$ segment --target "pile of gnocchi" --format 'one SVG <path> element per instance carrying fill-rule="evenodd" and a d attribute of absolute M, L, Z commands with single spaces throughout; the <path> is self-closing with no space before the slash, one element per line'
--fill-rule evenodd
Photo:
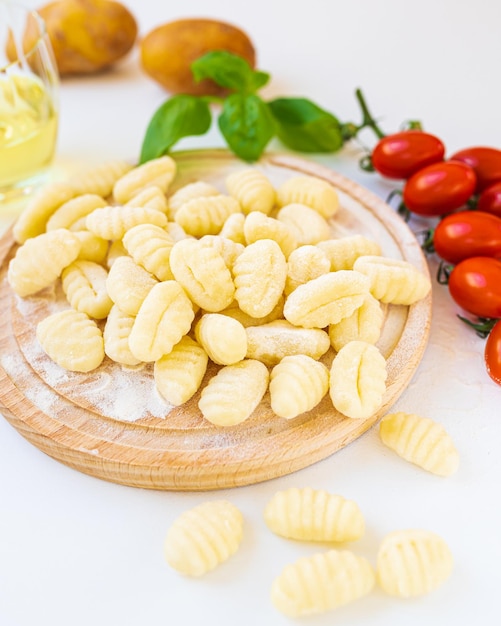
<path fill-rule="evenodd" d="M 410 305 L 426 296 L 431 288 L 430 278 L 408 262 L 383 256 L 379 244 L 359 234 L 333 238 L 329 220 L 335 219 L 340 204 L 336 189 L 323 179 L 304 175 L 292 176 L 276 188 L 258 167 L 241 166 L 226 177 L 224 191 L 201 179 L 171 191 L 177 172 L 176 161 L 167 155 L 136 166 L 120 161 L 110 162 L 62 182 L 50 183 L 33 199 L 14 225 L 13 234 L 19 246 L 9 265 L 6 279 L 14 292 L 25 299 L 60 281 L 69 306 L 39 321 L 35 334 L 46 355 L 61 367 L 73 372 L 91 372 L 107 358 L 130 369 L 152 362 L 155 387 L 169 406 L 181 406 L 200 391 L 199 409 L 204 418 L 219 427 L 240 424 L 252 414 L 269 389 L 272 412 L 289 420 L 314 408 L 328 394 L 335 409 L 347 418 L 364 419 L 373 415 L 381 405 L 387 380 L 386 360 L 376 346 L 384 320 L 383 306 L 390 304 Z M 209 362 L 215 363 L 218 372 L 203 384 Z"/>

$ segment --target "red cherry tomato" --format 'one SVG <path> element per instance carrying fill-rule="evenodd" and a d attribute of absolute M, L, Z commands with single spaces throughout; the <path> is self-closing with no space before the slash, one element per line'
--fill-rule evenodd
<path fill-rule="evenodd" d="M 501 181 L 501 150 L 489 147 L 471 147 L 457 152 L 450 157 L 450 160 L 462 162 L 473 168 L 477 177 L 477 184 L 476 191 L 480 192 L 491 185 L 496 182 Z"/>
<path fill-rule="evenodd" d="M 498 321 L 494 326 L 488 336 L 486 342 L 484 354 L 484 358 L 488 375 L 499 385 L 501 385 L 501 321 Z"/>
<path fill-rule="evenodd" d="M 478 195 L 477 210 L 493 214 L 501 218 L 501 181 L 488 187 Z"/>
<path fill-rule="evenodd" d="M 435 250 L 440 257 L 449 263 L 456 264 L 466 258 L 474 256 L 485 256 L 501 258 L 501 219 L 491 214 L 478 211 L 461 211 L 446 216 L 437 224 L 433 237 L 433 242 Z"/>
<path fill-rule="evenodd" d="M 407 179 L 415 172 L 430 164 L 443 161 L 445 150 L 443 143 L 435 136 L 421 131 L 413 130 L 408 130 L 389 135 L 380 140 L 373 150 L 371 157 L 374 168 L 382 175 L 394 179 Z"/>
<path fill-rule="evenodd" d="M 501 261 L 488 257 L 469 257 L 457 264 L 450 274 L 448 286 L 452 297 L 458 305 L 466 311 L 474 315 L 485 318 L 501 318 Z"/>
<path fill-rule="evenodd" d="M 476 184 L 476 177 L 472 168 L 460 162 L 448 161 L 430 165 L 418 171 L 410 177 L 404 186 L 403 193 L 403 200 L 405 205 L 410 211 L 420 215 L 429 216 L 437 216 L 449 213 L 461 207 L 473 194 Z"/>

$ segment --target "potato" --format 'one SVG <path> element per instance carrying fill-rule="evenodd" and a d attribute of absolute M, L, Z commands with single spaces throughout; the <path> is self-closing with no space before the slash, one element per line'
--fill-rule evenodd
<path fill-rule="evenodd" d="M 140 44 L 140 61 L 145 72 L 169 92 L 202 95 L 222 95 L 226 91 L 207 78 L 199 83 L 194 82 L 190 67 L 192 62 L 206 53 L 215 50 L 224 50 L 238 55 L 247 60 L 251 67 L 255 67 L 255 49 L 247 34 L 231 24 L 209 19 L 182 19 L 161 25 L 146 34 Z"/>
<path fill-rule="evenodd" d="M 90 74 L 104 70 L 123 57 L 134 45 L 137 35 L 137 22 L 128 9 L 118 2 L 110 0 L 57 0 L 39 8 L 38 12 L 45 21 L 48 34 L 50 38 L 59 72 L 61 76 L 76 74 Z M 34 44 L 34 34 L 28 23 L 24 41 L 24 49 L 28 49 Z M 12 60 L 17 56 L 11 44 L 8 54 Z"/>

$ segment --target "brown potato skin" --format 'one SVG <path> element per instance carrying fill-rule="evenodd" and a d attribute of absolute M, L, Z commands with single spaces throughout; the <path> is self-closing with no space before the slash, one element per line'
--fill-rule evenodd
<path fill-rule="evenodd" d="M 127 8 L 118 2 L 110 0 L 56 0 L 36 9 L 46 23 L 47 32 L 50 38 L 60 76 L 96 73 L 108 68 L 128 53 L 135 43 L 138 30 L 136 20 Z M 30 49 L 34 42 L 34 34 L 28 25 L 24 41 L 25 50 Z M 8 57 L 15 58 L 15 52 L 11 51 Z"/>
<path fill-rule="evenodd" d="M 196 84 L 190 68 L 192 62 L 210 51 L 217 50 L 225 50 L 243 57 L 254 69 L 256 60 L 255 49 L 248 35 L 237 27 L 221 21 L 201 18 L 197 19 L 182 19 L 160 25 L 145 35 L 140 44 L 140 61 L 145 73 L 171 93 L 180 93 L 198 95 L 222 95 L 227 92 L 208 78 Z"/>

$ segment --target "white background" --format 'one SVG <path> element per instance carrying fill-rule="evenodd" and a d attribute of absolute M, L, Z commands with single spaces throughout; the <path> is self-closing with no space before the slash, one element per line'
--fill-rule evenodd
<path fill-rule="evenodd" d="M 280 626 L 293 623 L 275 610 L 268 599 L 271 583 L 285 565 L 318 549 L 273 537 L 262 521 L 263 507 L 276 490 L 293 486 L 322 488 L 358 501 L 367 521 L 367 534 L 351 548 L 374 562 L 380 540 L 391 530 L 414 527 L 434 530 L 446 539 L 456 559 L 453 574 L 444 586 L 429 596 L 407 601 L 392 599 L 379 591 L 332 614 L 303 620 L 317 626 L 331 624 L 402 626 L 470 626 L 474 621 L 486 626 L 500 624 L 501 507 L 500 502 L 501 460 L 501 390 L 485 373 L 482 354 L 484 343 L 456 319 L 457 310 L 444 287 L 435 285 L 431 335 L 427 351 L 411 383 L 395 405 L 397 409 L 427 415 L 446 426 L 462 456 L 457 475 L 443 480 L 405 462 L 381 446 L 376 428 L 330 458 L 298 473 L 258 485 L 214 493 L 153 492 L 115 485 L 75 472 L 46 456 L 24 440 L 6 421 L 0 418 L 0 624 L 7 626 L 64 626 L 251 625 Z M 234 2 L 229 0 L 162 2 L 158 0 L 128 0 L 143 35 L 158 24 L 188 15 L 222 18 L 247 30 L 257 48 L 259 67 L 272 73 L 272 81 L 262 92 L 266 98 L 297 95 L 307 96 L 347 121 L 360 119 L 353 91 L 362 86 L 371 108 L 387 133 L 397 130 L 406 119 L 421 119 L 426 129 L 442 137 L 449 152 L 473 145 L 501 146 L 499 67 L 501 60 L 501 5 L 493 0 L 421 0 L 418 4 L 392 0 Z M 65 79 L 61 90 L 61 127 L 54 173 L 109 158 L 137 158 L 148 120 L 167 95 L 140 70 L 136 50 L 112 72 L 97 77 Z M 245 536 L 238 554 L 224 565 L 200 580 L 185 580 L 165 564 L 161 547 L 169 524 L 184 510 L 213 497 L 225 497 L 240 508 L 245 518 Z M 384 198 L 397 185 L 358 170 L 359 144 L 351 144 L 337 154 L 312 158 L 343 173 Z M 181 148 L 223 146 L 218 130 L 214 129 L 206 136 L 182 142 Z"/>

